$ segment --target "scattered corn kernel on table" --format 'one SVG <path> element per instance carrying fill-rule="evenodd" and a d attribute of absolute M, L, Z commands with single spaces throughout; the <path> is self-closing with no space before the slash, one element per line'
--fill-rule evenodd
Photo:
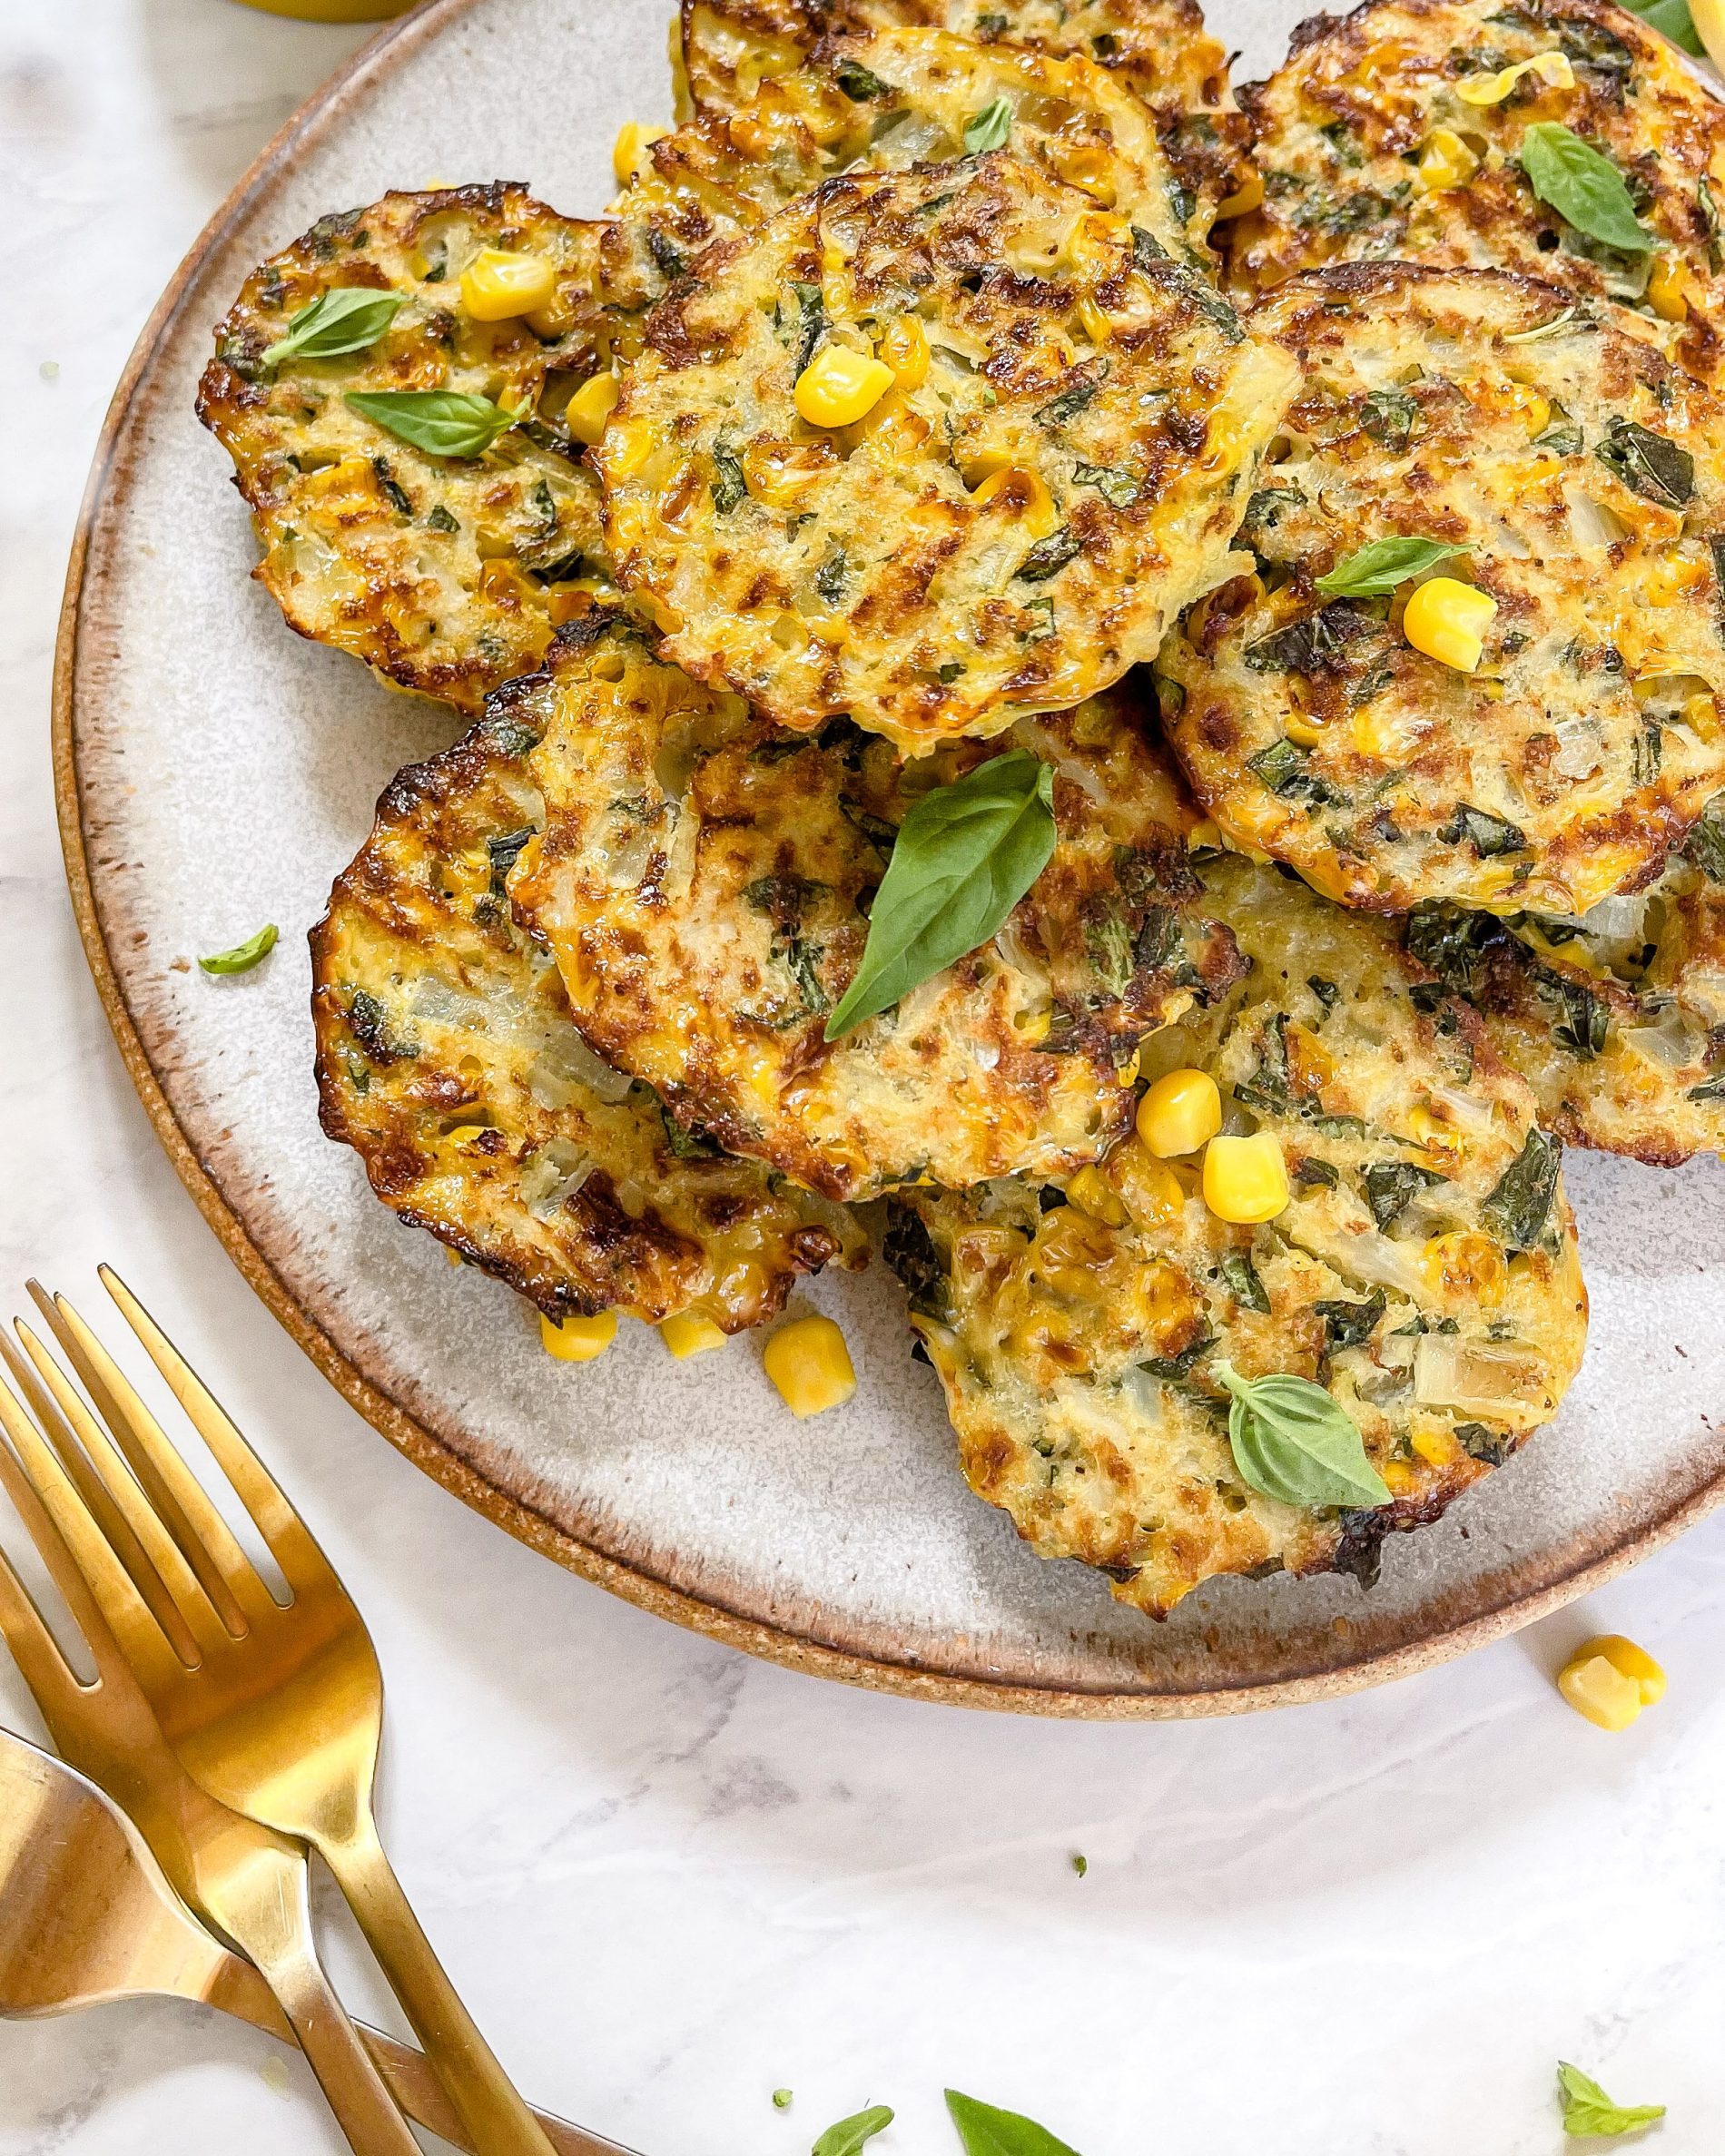
<path fill-rule="evenodd" d="M 0 745 L 0 921 L 13 1055 L 0 1241 L 12 1302 L 33 1270 L 79 1294 L 103 1257 L 131 1276 L 274 1460 L 373 1625 L 389 1688 L 384 1826 L 405 1880 L 458 1984 L 533 2099 L 656 2156 L 800 2156 L 831 2122 L 878 2102 L 896 2111 L 881 2156 L 940 2156 L 955 2146 L 940 2093 L 949 2084 L 1034 2116 L 1085 2156 L 1156 2146 L 1322 2156 L 1338 2146 L 1521 2156 L 1561 2147 L 1555 2062 L 1569 2059 L 1625 2102 L 1665 2102 L 1664 2147 L 1702 2151 L 1725 2131 L 1717 2033 L 1724 2023 L 1725 1520 L 1717 1518 L 1603 1593 L 1527 1632 L 1400 1686 L 1271 1716 L 1181 1725 L 1071 1724 L 979 1715 L 817 1684 L 670 1628 L 544 1562 L 416 1474 L 343 1405 L 252 1299 L 175 1181 L 115 1059 L 67 912 L 44 750 L 50 639 L 62 568 L 100 416 L 138 326 L 199 226 L 278 122 L 366 33 L 296 24 L 211 0 L 86 0 L 84 7 L 4 9 L 7 177 L 33 209 L 3 339 L 15 419 L 0 630 L 13 723 Z M 340 2145 L 303 2071 L 245 2029 L 185 2008 L 134 2005 L 65 2021 L 0 2025 L 0 2154 L 278 2156 Z M 819 1317 L 775 1334 L 774 1378 L 796 1413 L 833 1409 L 854 1382 L 843 1339 Z M 1155 1159 L 1188 1153 L 1220 1129 L 1213 1082 L 1187 1072 L 1146 1095 L 1138 1131 Z M 1275 1209 L 1279 1167 L 1235 1138 L 1207 1155 L 1206 1196 L 1242 1223 Z M 391 2013 L 329 1909 L 333 1963 L 373 2020 Z M 0 1720 L 42 1734 L 11 1668 L 0 1666 Z M 603 1323 L 550 1344 L 571 1361 L 599 1352 Z M 553 62 L 522 97 L 556 94 Z"/>

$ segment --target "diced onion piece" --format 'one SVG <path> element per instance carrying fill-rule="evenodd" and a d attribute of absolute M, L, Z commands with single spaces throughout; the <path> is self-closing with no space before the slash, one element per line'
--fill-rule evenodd
<path fill-rule="evenodd" d="M 1428 1334 L 1418 1338 L 1414 1368 L 1414 1395 L 1420 1404 L 1520 1423 L 1529 1410 L 1543 1407 L 1550 1397 L 1540 1360 L 1527 1347 L 1512 1344 L 1499 1346 L 1465 1342 L 1454 1334 Z"/>

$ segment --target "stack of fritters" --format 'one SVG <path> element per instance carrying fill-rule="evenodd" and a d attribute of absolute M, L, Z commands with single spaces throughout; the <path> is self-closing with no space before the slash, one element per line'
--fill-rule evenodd
<path fill-rule="evenodd" d="M 1565 1140 L 1671 1164 L 1725 1146 L 1725 413 L 1713 389 L 1725 109 L 1664 40 L 1603 0 L 1513 8 L 1395 0 L 1305 25 L 1281 74 L 1235 100 L 1191 0 L 684 0 L 676 129 L 619 143 L 620 194 L 600 221 L 566 220 L 508 183 L 401 195 L 323 222 L 254 274 L 221 330 L 199 409 L 232 454 L 266 552 L 258 572 L 295 628 L 480 720 L 451 750 L 395 780 L 313 939 L 322 1115 L 390 1206 L 553 1314 L 698 1314 L 734 1333 L 776 1313 L 795 1276 L 866 1252 L 851 1203 L 884 1196 L 885 1251 L 946 1393 L 967 1476 L 1041 1555 L 1080 1558 L 1151 1615 L 1215 1573 L 1373 1569 L 1385 1533 L 1428 1521 L 1553 1414 L 1581 1361 L 1587 1306 L 1558 1163 Z M 1044 768 L 1052 852 L 979 942 L 853 1026 L 838 1023 L 906 817 L 1001 758 Z M 1229 1432 L 1230 1384 L 1275 1374 L 1322 1388 L 1358 1432 L 1381 1504 L 1296 1503 L 1246 1478 Z M 1268 1218 L 1228 1213 L 1198 1157 L 1151 1146 L 1139 1102 L 1175 1072 L 1218 1089 L 1225 1134 L 1274 1139 L 1288 1196 Z M 1612 248 L 1553 207 L 1526 128 L 1572 134 L 1626 190 Z M 315 337 L 314 301 L 359 287 L 395 303 L 373 333 Z M 1454 579 L 1476 648 L 1418 628 Z"/>

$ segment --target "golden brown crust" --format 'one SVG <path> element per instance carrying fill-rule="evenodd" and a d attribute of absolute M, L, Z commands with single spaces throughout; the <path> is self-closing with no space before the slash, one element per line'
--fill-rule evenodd
<path fill-rule="evenodd" d="M 1057 1174 L 1092 1159 L 1126 1127 L 1133 1095 L 1119 1074 L 1142 1037 L 1229 986 L 1240 966 L 1230 938 L 1204 915 L 1185 854 L 1195 816 L 1124 697 L 1020 724 L 1010 742 L 1052 764 L 1059 838 L 1051 861 L 996 938 L 835 1043 L 824 1040 L 824 1023 L 854 974 L 899 822 L 918 795 L 975 768 L 990 752 L 964 743 L 912 767 L 845 721 L 813 738 L 788 736 L 652 658 L 625 624 L 564 641 L 543 674 L 516 685 L 517 708 L 543 737 L 532 764 L 546 800 L 545 831 L 511 878 L 511 898 L 556 950 L 582 1031 L 612 1061 L 648 1080 L 681 1118 L 834 1198 L 857 1199 L 920 1177 L 960 1186 L 1006 1173 Z"/>
<path fill-rule="evenodd" d="M 1147 231 L 1165 251 L 1213 265 L 1189 192 L 1175 179 L 1142 102 L 1105 68 L 1080 55 L 1057 57 L 1003 44 L 982 44 L 934 29 L 899 27 L 824 38 L 796 71 L 763 80 L 753 101 L 742 109 L 710 111 L 654 143 L 641 167 L 611 206 L 613 215 L 646 224 L 679 260 L 691 260 L 714 241 L 756 230 L 788 203 L 841 171 L 901 169 L 914 162 L 943 162 L 965 155 L 965 130 L 1000 98 L 1013 109 L 1010 147 L 1057 178 L 1079 186 L 1096 203 Z"/>
<path fill-rule="evenodd" d="M 1370 1577 L 1383 1536 L 1429 1521 L 1551 1417 L 1580 1363 L 1587 1318 L 1572 1218 L 1526 1086 L 1496 1057 L 1474 1012 L 1422 980 L 1389 924 L 1332 907 L 1276 872 L 1222 856 L 1202 870 L 1208 900 L 1255 962 L 1251 978 L 1218 1014 L 1174 1028 L 1146 1045 L 1145 1077 L 1192 1066 L 1214 1074 L 1235 1117 L 1276 1135 L 1291 1172 L 1291 1203 L 1267 1226 L 1230 1227 L 1203 1204 L 1192 1163 L 1174 1163 L 1176 1192 L 1136 1137 L 1118 1146 L 1100 1169 L 1106 1190 L 1072 1186 L 1072 1202 L 1054 1207 L 1022 1184 L 998 1183 L 964 1196 L 913 1193 L 902 1204 L 886 1254 L 909 1288 L 913 1323 L 945 1387 L 967 1476 L 1042 1557 L 1075 1557 L 1109 1572 L 1116 1597 L 1158 1617 L 1203 1580 L 1221 1574 L 1346 1569 Z M 1305 1511 L 1265 1498 L 1244 1482 L 1229 1449 L 1220 1357 L 1247 1377 L 1281 1372 L 1322 1383 L 1354 1421 L 1394 1497 L 1376 1511 Z"/>
<path fill-rule="evenodd" d="M 562 219 L 514 183 L 389 194 L 366 208 L 327 218 L 251 273 L 222 323 L 198 392 L 198 415 L 230 452 L 264 554 L 255 572 L 300 635 L 354 653 L 390 684 L 478 712 L 488 690 L 537 663 L 559 622 L 584 611 L 596 593 L 614 601 L 591 473 L 559 415 L 572 390 L 638 347 L 643 310 L 664 285 L 641 235 L 618 225 Z M 440 458 L 412 447 L 350 408 L 346 392 L 448 389 L 485 396 L 527 416 L 479 458 Z M 330 359 L 262 361 L 293 315 L 329 290 L 353 286 L 399 294 L 404 301 L 386 333 L 370 348 Z M 540 313 L 490 324 L 471 320 L 460 300 L 460 271 L 483 248 L 548 256 L 557 267 L 557 296 Z"/>
<path fill-rule="evenodd" d="M 1236 843 L 1286 860 L 1332 898 L 1386 911 L 1439 897 L 1493 910 L 1570 913 L 1651 877 L 1725 777 L 1725 736 L 1713 694 L 1725 684 L 1716 539 L 1725 531 L 1725 413 L 1709 392 L 1641 341 L 1533 281 L 1504 273 L 1353 262 L 1290 281 L 1254 310 L 1254 327 L 1297 357 L 1306 375 L 1241 535 L 1260 566 L 1198 607 L 1162 652 L 1170 737 L 1201 798 Z M 1472 581 L 1496 601 L 1478 671 L 1469 674 L 1413 648 L 1401 631 L 1411 580 L 1386 599 L 1327 596 L 1316 582 L 1371 542 L 1412 536 L 1458 547 L 1434 573 Z"/>
<path fill-rule="evenodd" d="M 1187 200 L 1180 220 L 1200 241 L 1208 231 L 1217 204 L 1237 192 L 1247 172 L 1247 126 L 1233 104 L 1226 49 L 1207 32 L 1197 0 L 682 0 L 681 74 L 695 113 L 733 113 L 753 104 L 763 84 L 794 72 L 823 34 L 916 26 L 945 30 L 968 38 L 1099 62 L 1118 75 L 1151 110 L 1162 146 Z"/>
<path fill-rule="evenodd" d="M 1537 0 L 1524 6 L 1487 0 L 1376 0 L 1344 16 L 1316 15 L 1296 32 L 1287 63 L 1267 82 L 1244 87 L 1240 101 L 1253 121 L 1264 205 L 1224 228 L 1229 277 L 1243 292 L 1267 290 L 1295 272 L 1344 259 L 1401 257 L 1452 267 L 1503 267 L 1538 275 L 1587 298 L 1617 300 L 1643 308 L 1654 255 L 1620 256 L 1586 239 L 1535 197 L 1517 160 L 1528 124 L 1556 122 L 1604 151 L 1626 175 L 1641 217 L 1691 281 L 1678 349 L 1686 364 L 1706 376 L 1717 369 L 1725 320 L 1725 281 L 1715 205 L 1725 206 L 1725 109 L 1668 40 L 1608 0 Z M 1469 104 L 1458 93 L 1503 67 L 1552 51 L 1570 61 L 1569 87 L 1524 77 L 1499 104 Z M 1420 174 L 1419 158 L 1439 128 L 1464 142 L 1478 165 L 1460 184 L 1432 189 Z"/>
<path fill-rule="evenodd" d="M 694 1306 L 733 1332 L 775 1314 L 794 1279 L 836 1258 L 855 1263 L 864 1246 L 859 1231 L 837 1209 L 784 1188 L 754 1165 L 688 1146 L 648 1091 L 600 1063 L 576 1032 L 552 959 L 513 922 L 504 877 L 543 813 L 524 760 L 531 740 L 505 699 L 454 748 L 399 775 L 383 795 L 370 841 L 334 884 L 328 913 L 311 933 L 320 1117 L 327 1135 L 359 1152 L 377 1196 L 399 1214 L 556 1316 L 616 1307 L 652 1321 Z"/>
<path fill-rule="evenodd" d="M 665 629 L 663 653 L 698 678 L 734 690 L 792 731 L 813 731 L 840 713 L 911 749 L 957 734 L 1002 732 L 1020 713 L 1071 706 L 1153 654 L 1173 613 L 1227 573 L 1229 544 L 1294 372 L 1285 355 L 1252 340 L 1197 273 L 1141 249 L 1125 222 L 1004 152 L 948 166 L 829 180 L 748 242 L 722 242 L 650 317 L 647 344 L 596 453 L 613 561 Z M 855 427 L 820 429 L 799 417 L 793 390 L 811 356 L 841 342 L 870 349 L 905 316 L 916 318 L 933 349 L 925 381 L 892 390 Z"/>

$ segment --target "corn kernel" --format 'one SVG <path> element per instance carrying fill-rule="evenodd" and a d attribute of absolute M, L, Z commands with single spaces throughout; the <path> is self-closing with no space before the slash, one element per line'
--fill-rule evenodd
<path fill-rule="evenodd" d="M 1461 136 L 1444 126 L 1434 129 L 1423 149 L 1416 170 L 1422 190 L 1428 194 L 1465 186 L 1478 169 L 1479 158 Z"/>
<path fill-rule="evenodd" d="M 1720 715 L 1718 699 L 1710 692 L 1699 692 L 1687 698 L 1682 708 L 1682 722 L 1700 740 L 1710 745 L 1719 740 L 1720 732 Z"/>
<path fill-rule="evenodd" d="M 1094 281 L 1107 281 L 1125 267 L 1133 245 L 1130 222 L 1116 215 L 1088 212 L 1077 219 L 1061 251 L 1066 265 Z"/>
<path fill-rule="evenodd" d="M 459 286 L 462 302 L 469 317 L 480 322 L 496 322 L 527 314 L 545 308 L 557 293 L 556 268 L 545 256 L 486 249 L 474 257 L 461 274 Z"/>
<path fill-rule="evenodd" d="M 1638 1644 L 1621 1635 L 1603 1635 L 1589 1640 L 1571 1658 L 1572 1662 L 1601 1656 L 1620 1676 L 1633 1682 L 1638 1687 L 1641 1706 L 1651 1706 L 1663 1698 L 1667 1688 L 1667 1676 L 1661 1666 Z"/>
<path fill-rule="evenodd" d="M 1254 171 L 1244 179 L 1239 188 L 1220 201 L 1215 212 L 1215 221 L 1220 222 L 1237 218 L 1259 208 L 1265 199 L 1262 175 Z"/>
<path fill-rule="evenodd" d="M 1164 1159 L 1196 1153 L 1219 1132 L 1223 1119 L 1219 1089 L 1209 1073 L 1195 1068 L 1181 1068 L 1164 1075 L 1148 1088 L 1138 1107 L 1136 1120 L 1138 1136 L 1152 1156 Z"/>
<path fill-rule="evenodd" d="M 662 1321 L 657 1328 L 662 1341 L 671 1354 L 679 1361 L 724 1346 L 728 1336 L 710 1316 L 695 1310 L 687 1310 L 672 1314 Z"/>
<path fill-rule="evenodd" d="M 1520 82 L 1531 74 L 1537 74 L 1547 86 L 1564 89 L 1574 88 L 1573 71 L 1566 55 L 1559 50 L 1548 50 L 1491 74 L 1457 83 L 1456 94 L 1464 103 L 1478 109 L 1503 103 Z"/>
<path fill-rule="evenodd" d="M 614 147 L 614 170 L 619 186 L 626 186 L 643 168 L 652 143 L 665 135 L 667 130 L 632 121 L 625 123 L 619 131 Z"/>
<path fill-rule="evenodd" d="M 907 314 L 897 317 L 887 329 L 879 349 L 879 358 L 891 369 L 899 389 L 908 393 L 921 387 L 927 379 L 931 358 L 929 341 L 924 326 L 918 317 Z"/>
<path fill-rule="evenodd" d="M 1533 439 L 1544 432 L 1552 419 L 1552 407 L 1549 399 L 1540 391 L 1529 389 L 1523 406 L 1523 423 L 1529 438 Z"/>
<path fill-rule="evenodd" d="M 1453 1126 L 1444 1122 L 1424 1107 L 1416 1107 L 1408 1114 L 1409 1131 L 1428 1156 L 1451 1163 L 1460 1160 L 1465 1153 L 1465 1141 L 1462 1134 Z"/>
<path fill-rule="evenodd" d="M 1689 300 L 1694 290 L 1693 281 L 1687 264 L 1676 254 L 1665 254 L 1658 258 L 1650 275 L 1646 290 L 1649 303 L 1661 318 L 1674 322 L 1685 321 L 1689 313 Z"/>
<path fill-rule="evenodd" d="M 1132 1220 L 1140 1226 L 1154 1226 L 1177 1218 L 1184 1208 L 1188 1195 L 1172 1167 L 1154 1157 L 1136 1137 L 1129 1137 L 1112 1150 L 1104 1171 L 1109 1183 L 1119 1191 Z"/>
<path fill-rule="evenodd" d="M 1221 1134 L 1210 1139 L 1201 1165 L 1204 1202 L 1217 1217 L 1242 1226 L 1267 1221 L 1282 1212 L 1289 1201 L 1289 1186 L 1282 1147 L 1272 1132 L 1263 1131 L 1237 1137 Z"/>
<path fill-rule="evenodd" d="M 625 479 L 637 476 L 651 459 L 656 445 L 654 430 L 646 421 L 636 418 L 606 429 L 605 458 L 607 474 L 611 478 Z"/>
<path fill-rule="evenodd" d="M 616 1312 L 607 1309 L 591 1316 L 572 1315 L 558 1323 L 542 1313 L 540 1318 L 540 1340 L 547 1353 L 557 1360 L 583 1363 L 595 1359 L 612 1344 L 617 1331 Z"/>
<path fill-rule="evenodd" d="M 1436 1295 L 1452 1299 L 1465 1298 L 1485 1310 L 1501 1305 L 1508 1290 L 1507 1264 L 1501 1248 L 1491 1236 L 1479 1230 L 1462 1229 L 1435 1236 L 1425 1244 L 1421 1258 L 1422 1272 Z"/>
<path fill-rule="evenodd" d="M 844 1403 L 854 1392 L 856 1376 L 842 1331 L 831 1318 L 813 1314 L 783 1325 L 767 1343 L 763 1356 L 766 1373 L 794 1416 L 803 1418 Z"/>
<path fill-rule="evenodd" d="M 1068 1201 L 1093 1219 L 1113 1227 L 1125 1226 L 1129 1216 L 1125 1205 L 1099 1169 L 1094 1166 L 1086 1166 L 1072 1176 L 1067 1186 Z"/>
<path fill-rule="evenodd" d="M 1403 617 L 1403 635 L 1413 648 L 1455 670 L 1472 674 L 1483 657 L 1484 632 L 1497 613 L 1497 603 L 1489 594 L 1448 576 L 1434 576 L 1419 586 L 1408 600 Z"/>
<path fill-rule="evenodd" d="M 1093 345 L 1105 345 L 1112 340 L 1113 326 L 1105 311 L 1092 296 L 1085 293 L 1077 301 L 1076 312 L 1086 335 Z"/>
<path fill-rule="evenodd" d="M 1625 1730 L 1638 1718 L 1645 1704 L 1640 1682 L 1618 1669 L 1606 1654 L 1597 1651 L 1600 1643 L 1592 1641 L 1575 1653 L 1559 1674 L 1556 1683 L 1562 1697 L 1579 1714 L 1597 1727 L 1613 1734 Z"/>
<path fill-rule="evenodd" d="M 1430 1466 L 1441 1468 L 1449 1464 L 1458 1456 L 1460 1447 L 1451 1432 L 1434 1426 L 1416 1429 L 1410 1433 L 1410 1449 Z"/>
<path fill-rule="evenodd" d="M 564 418 L 571 434 L 586 446 L 596 444 L 621 394 L 621 383 L 616 374 L 602 373 L 593 377 L 570 397 L 564 409 Z"/>
<path fill-rule="evenodd" d="M 1035 539 L 1046 538 L 1059 527 L 1060 516 L 1047 485 L 1037 473 L 1024 468 L 1008 467 L 991 473 L 976 487 L 972 499 L 981 508 L 1000 498 L 1002 509 L 1019 517 Z"/>
<path fill-rule="evenodd" d="M 797 413 L 812 427 L 838 428 L 853 425 L 865 417 L 895 383 L 892 369 L 877 359 L 858 353 L 841 344 L 829 344 L 818 351 L 796 380 L 794 395 Z"/>

